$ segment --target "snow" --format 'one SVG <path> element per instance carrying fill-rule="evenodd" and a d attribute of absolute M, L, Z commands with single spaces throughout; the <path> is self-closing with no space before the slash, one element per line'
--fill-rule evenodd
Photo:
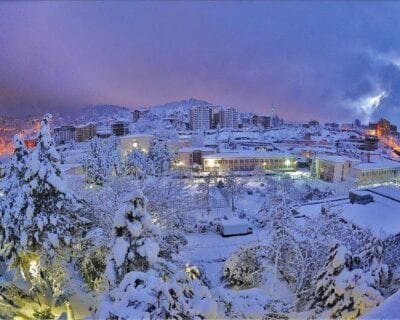
<path fill-rule="evenodd" d="M 370 320 L 383 319 L 399 319 L 400 315 L 400 291 L 399 291 L 394 294 L 388 298 L 378 306 L 373 309 L 365 314 L 360 319 Z"/>
<path fill-rule="evenodd" d="M 379 195 L 369 192 L 375 200 L 372 202 L 364 205 L 362 204 L 351 204 L 348 200 L 334 201 L 333 206 L 343 209 L 343 217 L 361 227 L 372 230 L 377 237 L 384 237 L 388 235 L 400 233 L 400 203 Z M 300 215 L 312 216 L 319 213 L 324 203 L 318 203 L 320 204 L 304 205 L 297 209 Z M 398 193 L 392 190 L 392 193 L 396 194 Z"/>

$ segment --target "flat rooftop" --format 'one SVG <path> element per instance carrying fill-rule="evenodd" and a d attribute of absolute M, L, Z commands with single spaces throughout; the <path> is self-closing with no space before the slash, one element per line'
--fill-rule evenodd
<path fill-rule="evenodd" d="M 232 158 L 230 159 L 239 158 L 290 158 L 294 158 L 297 156 L 291 154 L 274 152 L 256 151 L 250 151 L 244 150 L 246 151 L 238 152 L 225 152 L 206 155 L 202 158 L 207 159 L 213 159 Z"/>
<path fill-rule="evenodd" d="M 361 227 L 369 229 L 378 237 L 384 237 L 392 234 L 396 234 L 400 233 L 400 188 L 396 187 L 391 187 L 388 189 L 377 187 L 378 190 L 370 189 L 382 193 L 380 194 L 369 191 L 369 189 L 363 191 L 373 197 L 374 202 L 366 204 L 351 204 L 348 199 L 344 199 L 337 201 L 333 201 L 334 208 L 340 209 L 344 218 L 352 222 Z M 303 204 L 297 211 L 302 215 L 309 216 L 318 215 L 321 211 L 322 203 L 317 203 L 313 204 Z M 395 200 L 397 196 L 399 200 Z"/>

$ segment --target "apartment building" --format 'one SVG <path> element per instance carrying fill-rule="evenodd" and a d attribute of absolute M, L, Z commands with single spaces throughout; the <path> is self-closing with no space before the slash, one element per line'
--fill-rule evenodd
<path fill-rule="evenodd" d="M 210 129 L 212 125 L 212 108 L 209 106 L 195 106 L 190 109 L 190 129 L 193 130 L 199 130 Z"/>
<path fill-rule="evenodd" d="M 111 124 L 112 135 L 121 136 L 128 135 L 130 131 L 129 128 L 130 123 L 125 121 L 118 121 Z"/>
<path fill-rule="evenodd" d="M 63 126 L 55 127 L 53 131 L 54 135 L 54 139 L 57 144 L 62 144 L 75 140 L 76 136 L 76 127 L 72 125 L 65 125 Z"/>
<path fill-rule="evenodd" d="M 97 128 L 95 124 L 91 123 L 88 124 L 80 126 L 77 126 L 75 132 L 75 140 L 78 142 L 83 142 L 89 140 L 90 140 L 95 137 L 96 137 L 97 133 Z"/>
<path fill-rule="evenodd" d="M 237 129 L 238 127 L 238 111 L 234 108 L 228 108 L 220 110 L 219 115 L 220 113 L 220 127 L 222 128 L 226 128 Z"/>

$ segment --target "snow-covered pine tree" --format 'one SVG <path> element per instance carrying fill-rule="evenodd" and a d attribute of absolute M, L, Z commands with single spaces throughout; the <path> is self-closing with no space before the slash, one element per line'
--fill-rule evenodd
<path fill-rule="evenodd" d="M 2 291 L 2 295 L 14 297 L 16 292 L 20 292 L 15 299 L 21 302 L 19 306 L 14 303 L 8 307 L 13 307 L 22 309 L 30 304 L 43 307 L 48 307 L 63 299 L 67 290 L 64 285 L 66 280 L 64 262 L 58 253 L 62 250 L 65 255 L 69 253 L 63 249 L 70 249 L 73 243 L 84 232 L 86 223 L 79 213 L 81 206 L 80 202 L 70 190 L 65 185 L 59 163 L 59 157 L 50 134 L 50 125 L 51 115 L 47 114 L 42 121 L 35 149 L 27 156 L 21 145 L 21 141 L 16 141 L 16 153 L 11 164 L 16 172 L 15 167 L 19 167 L 19 183 L 7 183 L 11 187 L 6 197 L 15 196 L 13 205 L 6 205 L 2 223 L 4 227 L 3 257 L 7 262 L 9 269 L 20 271 L 14 273 L 15 277 L 21 276 L 26 285 L 21 288 L 6 287 Z M 21 277 L 12 282 L 21 284 Z M 29 306 L 26 310 L 34 308 Z M 5 203 L 10 203 L 10 199 Z"/>
<path fill-rule="evenodd" d="M 313 307 L 320 307 L 318 317 L 327 318 L 338 318 L 355 319 L 384 300 L 379 291 L 370 285 L 368 280 L 371 275 L 358 268 L 358 262 L 346 248 L 338 243 L 334 243 L 331 247 L 324 267 L 318 275 L 316 279 L 316 288 L 314 294 Z"/>
<path fill-rule="evenodd" d="M 160 141 L 154 142 L 149 151 L 148 156 L 149 165 L 148 168 L 150 174 L 160 175 L 166 172 L 170 169 L 170 165 L 172 160 L 172 156 L 170 152 L 166 143 L 167 142 Z"/>
<path fill-rule="evenodd" d="M 370 275 L 370 285 L 382 292 L 389 286 L 389 269 L 387 265 L 383 263 L 384 251 L 383 244 L 381 240 L 377 238 L 373 238 L 371 241 L 367 242 L 359 255 L 360 263 L 363 270 L 369 271 Z"/>
<path fill-rule="evenodd" d="M 116 212 L 114 219 L 114 238 L 106 270 L 108 281 L 112 287 L 119 284 L 128 272 L 135 271 L 146 272 L 158 260 L 159 246 L 157 240 L 159 229 L 152 223 L 150 215 L 146 212 L 146 200 L 140 190 L 133 198 Z"/>
<path fill-rule="evenodd" d="M 29 158 L 29 154 L 24 145 L 19 135 L 14 136 L 14 152 L 8 165 L 5 169 L 5 176 L 0 185 L 0 193 L 1 191 L 0 202 L 1 217 L 0 224 L 0 242 L 3 258 L 8 258 L 10 251 L 14 246 L 14 242 L 8 242 L 6 246 L 3 242 L 5 237 L 5 227 L 11 218 L 20 214 L 21 205 L 25 200 L 20 198 L 25 195 L 21 192 L 24 184 Z M 9 241 L 13 238 L 9 238 Z"/>
<path fill-rule="evenodd" d="M 127 168 L 128 174 L 134 175 L 137 178 L 141 178 L 142 176 L 146 174 L 147 168 L 147 158 L 146 154 L 142 151 L 136 148 L 132 152 L 128 154 L 127 161 Z"/>
<path fill-rule="evenodd" d="M 52 257 L 57 248 L 70 245 L 73 239 L 83 231 L 81 218 L 78 213 L 82 206 L 75 196 L 65 185 L 59 163 L 59 157 L 50 134 L 49 122 L 51 118 L 51 114 L 46 114 L 42 121 L 36 148 L 31 153 L 27 162 L 26 171 L 24 175 L 24 180 L 18 191 L 18 196 L 15 200 L 14 209 L 6 213 L 5 225 L 6 229 L 5 238 L 6 252 L 16 258 L 26 252 L 34 252 L 40 255 L 45 254 Z M 20 158 L 23 164 L 25 156 Z"/>
<path fill-rule="evenodd" d="M 86 175 L 86 182 L 89 184 L 102 185 L 108 180 L 111 175 L 110 163 L 109 163 L 107 155 L 107 151 L 102 141 L 98 139 L 95 139 L 90 142 L 88 153 L 85 155 L 84 159 Z"/>
<path fill-rule="evenodd" d="M 141 192 L 137 192 L 130 201 L 121 208 L 116 214 L 114 224 L 114 238 L 107 265 L 106 272 L 111 291 L 104 296 L 96 313 L 96 317 L 103 319 L 183 319 L 212 317 L 216 311 L 216 303 L 211 298 L 210 292 L 199 279 L 192 279 L 186 273 L 176 272 L 175 266 L 168 264 L 158 257 L 159 249 L 157 238 L 159 230 L 153 225 L 150 217 L 146 210 L 146 200 Z"/>

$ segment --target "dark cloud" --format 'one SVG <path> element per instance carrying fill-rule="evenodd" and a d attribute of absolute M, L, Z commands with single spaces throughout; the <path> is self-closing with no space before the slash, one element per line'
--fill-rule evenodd
<path fill-rule="evenodd" d="M 315 118 L 326 120 L 351 121 L 357 116 L 366 121 L 384 115 L 399 123 L 400 81 L 400 25 L 398 21 L 400 4 L 388 2 L 146 2 L 4 2 L 0 4 L 0 112 L 18 114 L 40 111 L 68 109 L 87 104 L 108 103 L 136 106 L 160 103 L 192 96 L 223 104 L 238 106 L 243 110 L 269 112 L 274 104 L 279 113 L 292 120 Z M 378 107 L 371 105 L 376 97 L 382 95 Z"/>

